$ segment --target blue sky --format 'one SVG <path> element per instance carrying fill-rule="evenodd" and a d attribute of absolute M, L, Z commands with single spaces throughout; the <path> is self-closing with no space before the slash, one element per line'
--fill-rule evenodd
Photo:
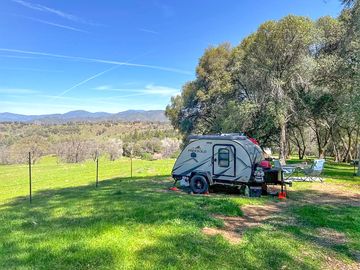
<path fill-rule="evenodd" d="M 171 96 L 177 94 L 185 82 L 193 79 L 196 65 L 204 50 L 211 45 L 216 45 L 226 41 L 236 45 L 246 36 L 255 31 L 262 22 L 272 19 L 279 19 L 287 14 L 304 15 L 314 19 L 326 15 L 337 16 L 342 8 L 338 0 L 276 0 L 250 1 L 231 0 L 216 1 L 208 0 L 188 1 L 142 0 L 144 1 L 86 0 L 59 1 L 51 0 L 0 0 L 0 112 L 9 112 L 27 114 L 61 113 L 73 110 L 80 110 L 116 112 L 132 109 L 164 109 L 169 102 Z"/>

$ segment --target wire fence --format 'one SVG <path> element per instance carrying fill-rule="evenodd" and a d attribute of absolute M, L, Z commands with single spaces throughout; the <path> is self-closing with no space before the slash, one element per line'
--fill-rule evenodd
<path fill-rule="evenodd" d="M 34 192 L 55 188 L 65 188 L 93 184 L 95 188 L 99 188 L 102 178 L 108 179 L 117 177 L 128 178 L 133 178 L 133 158 L 131 157 L 121 164 L 124 167 L 114 172 L 114 168 L 120 167 L 120 163 L 116 164 L 115 162 L 111 164 L 111 168 L 107 167 L 101 168 L 100 156 L 96 155 L 93 160 L 88 160 L 82 163 L 62 163 L 57 161 L 54 163 L 48 164 L 36 163 L 31 152 L 24 153 L 22 152 L 11 152 L 12 155 L 22 156 L 21 160 L 21 164 L 0 165 L 0 205 L 3 205 L 15 197 L 24 197 L 31 204 L 33 201 L 33 196 Z M 100 174 L 101 169 L 104 169 L 103 175 Z M 108 173 L 104 170 L 108 169 Z M 26 159 L 26 164 L 23 163 Z"/>

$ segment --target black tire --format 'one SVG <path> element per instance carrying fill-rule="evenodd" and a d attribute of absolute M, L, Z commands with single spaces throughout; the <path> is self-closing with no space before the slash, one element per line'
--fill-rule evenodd
<path fill-rule="evenodd" d="M 202 194 L 208 192 L 209 186 L 207 181 L 205 177 L 201 175 L 194 175 L 190 180 L 190 187 L 193 192 L 197 194 Z"/>

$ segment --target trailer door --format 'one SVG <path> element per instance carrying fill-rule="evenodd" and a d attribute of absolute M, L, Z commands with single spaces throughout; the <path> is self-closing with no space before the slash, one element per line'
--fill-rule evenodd
<path fill-rule="evenodd" d="M 225 176 L 234 177 L 235 175 L 235 163 L 236 151 L 234 146 L 233 145 L 223 144 L 217 144 L 213 146 L 213 156 L 212 160 L 213 166 L 213 174 L 215 177 L 220 176 Z"/>

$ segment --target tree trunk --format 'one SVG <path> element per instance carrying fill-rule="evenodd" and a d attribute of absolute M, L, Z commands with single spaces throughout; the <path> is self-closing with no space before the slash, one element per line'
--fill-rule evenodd
<path fill-rule="evenodd" d="M 303 131 L 299 128 L 299 132 L 301 139 L 302 146 L 302 150 L 300 149 L 301 151 L 298 152 L 302 154 L 299 154 L 299 159 L 302 160 L 303 160 L 304 156 L 305 156 L 306 146 L 304 135 Z"/>
<path fill-rule="evenodd" d="M 360 146 L 358 149 L 358 170 L 357 175 L 360 176 Z"/>
<path fill-rule="evenodd" d="M 338 162 L 340 161 L 339 152 L 338 150 L 335 142 L 333 142 L 333 150 L 334 158 L 334 162 Z"/>
<path fill-rule="evenodd" d="M 292 152 L 290 140 L 287 138 L 286 147 L 286 159 L 290 159 Z"/>
<path fill-rule="evenodd" d="M 358 152 L 357 154 L 357 152 L 359 147 L 359 139 L 360 131 L 360 127 L 358 126 L 357 128 L 355 140 L 354 145 L 354 149 L 353 156 L 358 158 L 359 158 L 359 156 L 357 157 Z"/>
<path fill-rule="evenodd" d="M 324 159 L 325 157 L 325 152 L 324 148 L 321 147 L 319 150 L 319 157 L 320 159 Z"/>
<path fill-rule="evenodd" d="M 303 159 L 305 154 L 306 148 L 305 144 L 300 142 L 298 138 L 297 138 L 295 134 L 294 137 L 294 144 L 295 144 L 297 148 L 298 156 L 299 160 L 302 160 Z"/>
<path fill-rule="evenodd" d="M 315 127 L 314 132 L 315 130 L 316 139 L 318 147 L 318 157 L 321 158 L 321 155 L 324 155 L 324 151 L 322 147 L 321 138 L 319 133 L 317 129 L 317 127 Z"/>
<path fill-rule="evenodd" d="M 351 152 L 352 142 L 352 136 L 353 130 L 351 130 L 347 129 L 348 142 L 347 140 L 347 143 L 343 137 L 341 137 L 342 142 L 344 146 L 345 151 L 343 156 L 342 159 L 343 162 L 350 162 L 350 161 L 352 158 Z"/>
<path fill-rule="evenodd" d="M 351 153 L 352 143 L 352 130 L 350 131 L 348 131 L 348 149 L 346 159 L 347 157 L 347 162 L 350 162 L 353 158 Z"/>
<path fill-rule="evenodd" d="M 285 123 L 281 123 L 280 126 L 280 135 L 279 152 L 279 158 L 281 163 L 284 164 L 286 163 L 286 131 L 286 127 Z"/>
<path fill-rule="evenodd" d="M 318 155 L 319 159 L 324 159 L 325 157 L 325 151 L 327 147 L 330 140 L 330 135 L 325 135 L 322 141 L 321 136 L 319 132 L 317 131 L 315 131 L 316 135 L 316 137 L 318 145 Z M 332 134 L 330 130 L 329 134 Z"/>
<path fill-rule="evenodd" d="M 304 159 L 306 150 L 306 149 L 305 145 L 301 152 L 301 155 L 299 155 L 299 159 L 302 160 Z"/>

